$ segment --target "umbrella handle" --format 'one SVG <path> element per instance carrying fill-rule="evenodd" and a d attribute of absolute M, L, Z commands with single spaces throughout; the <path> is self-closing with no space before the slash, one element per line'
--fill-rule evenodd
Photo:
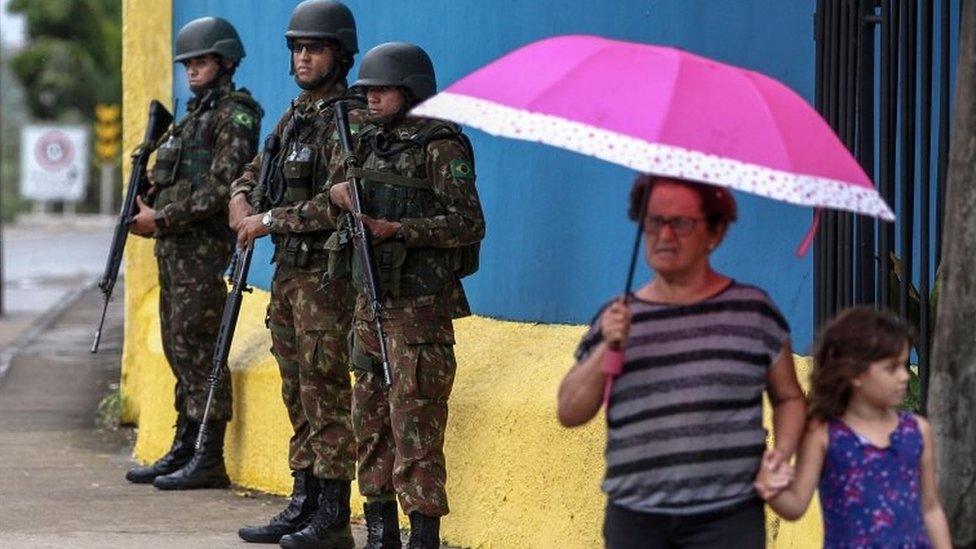
<path fill-rule="evenodd" d="M 809 228 L 803 240 L 798 247 L 795 253 L 798 258 L 802 258 L 807 252 L 815 239 L 820 223 L 822 212 L 822 208 L 817 207 L 814 211 L 814 215 Z"/>
<path fill-rule="evenodd" d="M 621 374 L 623 370 L 624 352 L 619 349 L 607 349 L 603 358 L 602 371 L 605 375 L 605 379 L 603 403 L 604 407 L 608 405 L 612 385 L 614 378 Z"/>

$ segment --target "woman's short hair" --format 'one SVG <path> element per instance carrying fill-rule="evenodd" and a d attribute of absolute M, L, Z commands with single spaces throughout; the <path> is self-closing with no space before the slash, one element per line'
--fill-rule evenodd
<path fill-rule="evenodd" d="M 656 184 L 669 183 L 683 186 L 696 192 L 700 199 L 702 213 L 708 223 L 709 229 L 714 230 L 726 227 L 731 223 L 737 220 L 737 208 L 735 200 L 731 192 L 723 187 L 692 181 L 680 179 L 641 174 L 635 180 L 630 193 L 628 215 L 631 220 L 637 221 L 640 215 L 642 197 L 648 201 Z"/>

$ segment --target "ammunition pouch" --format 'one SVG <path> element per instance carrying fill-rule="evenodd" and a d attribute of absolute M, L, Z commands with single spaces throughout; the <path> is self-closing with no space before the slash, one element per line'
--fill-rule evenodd
<path fill-rule="evenodd" d="M 171 186 L 175 181 L 177 168 L 180 161 L 180 155 L 182 148 L 182 140 L 177 137 L 170 137 L 156 150 L 156 160 L 153 168 L 154 184 L 161 189 Z"/>
<path fill-rule="evenodd" d="M 311 199 L 315 193 L 315 155 L 312 149 L 306 145 L 302 145 L 289 155 L 282 164 L 281 172 L 285 183 L 285 200 L 289 203 L 295 203 Z"/>
<path fill-rule="evenodd" d="M 330 280 L 345 278 L 349 276 L 352 270 L 351 262 L 353 258 L 351 236 L 348 227 L 340 226 L 339 229 L 331 233 L 325 244 L 325 248 L 328 254 L 326 279 L 323 281 L 326 283 Z"/>
<path fill-rule="evenodd" d="M 327 265 L 328 253 L 326 247 L 327 237 L 321 233 L 314 234 L 291 234 L 283 236 L 273 235 L 275 249 L 272 261 L 279 265 L 283 265 L 300 268 L 306 268 L 314 262 L 321 262 L 324 269 Z"/>

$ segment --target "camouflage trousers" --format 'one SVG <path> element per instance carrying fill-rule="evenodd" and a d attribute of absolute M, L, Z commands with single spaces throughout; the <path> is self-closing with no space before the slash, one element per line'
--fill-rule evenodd
<path fill-rule="evenodd" d="M 208 376 L 228 287 L 222 277 L 228 266 L 232 248 L 231 243 L 212 239 L 194 239 L 174 237 L 158 241 L 156 247 L 160 287 L 159 310 L 164 354 L 176 379 L 175 392 L 175 407 L 177 412 L 196 421 L 202 420 L 209 387 Z M 214 396 L 209 420 L 230 421 L 232 414 L 232 399 L 229 372 L 225 366 L 221 376 L 222 381 Z"/>
<path fill-rule="evenodd" d="M 292 470 L 312 469 L 313 474 L 320 478 L 352 480 L 356 461 L 355 444 L 350 418 L 351 396 L 348 356 L 348 336 L 352 312 L 351 289 L 347 280 L 334 280 L 322 287 L 323 271 L 280 266 L 273 280 L 267 321 L 272 337 L 272 352 L 278 363 L 282 381 L 282 397 L 294 431 L 289 443 L 289 465 Z"/>
<path fill-rule="evenodd" d="M 387 389 L 380 366 L 380 354 L 373 322 L 357 318 L 354 322 L 354 342 L 353 359 L 356 381 L 353 391 L 353 423 L 356 435 L 358 456 L 358 482 L 361 494 L 368 498 L 396 494 L 405 513 L 418 512 L 430 516 L 443 516 L 449 512 L 446 488 L 446 465 L 443 450 L 448 414 L 448 400 L 453 386 L 456 364 L 453 347 L 453 329 L 450 318 L 429 319 L 429 323 L 418 330 L 414 320 L 398 320 L 394 311 L 384 325 L 393 385 Z"/>

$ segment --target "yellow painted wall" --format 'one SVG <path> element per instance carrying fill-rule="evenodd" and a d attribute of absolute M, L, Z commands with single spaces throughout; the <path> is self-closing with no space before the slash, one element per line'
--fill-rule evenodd
<path fill-rule="evenodd" d="M 147 119 L 149 102 L 156 98 L 171 107 L 172 84 L 171 29 L 171 3 L 167 0 L 123 0 L 123 146 L 126 151 L 133 151 L 142 140 Z M 127 243 L 124 263 L 125 337 L 122 367 L 123 421 L 138 422 L 144 407 L 147 414 L 156 414 L 155 401 L 163 397 L 156 386 L 148 381 L 160 378 L 159 373 L 169 371 L 162 354 L 150 353 L 132 342 L 144 341 L 153 329 L 158 335 L 158 323 L 147 322 L 148 317 L 138 313 L 152 311 L 158 295 L 156 264 L 153 257 L 151 240 L 130 236 Z M 126 182 L 131 167 L 128 163 L 124 163 L 123 171 Z"/>
<path fill-rule="evenodd" d="M 598 419 L 582 429 L 565 430 L 555 421 L 555 397 L 558 384 L 572 360 L 571 353 L 583 332 L 583 327 L 535 325 L 469 317 L 456 323 L 458 367 L 446 440 L 452 514 L 443 521 L 442 533 L 448 543 L 475 547 L 590 548 L 600 546 L 604 498 L 598 487 L 603 471 L 604 422 Z M 246 297 L 230 359 L 234 397 L 234 419 L 229 428 L 225 447 L 229 475 L 236 484 L 285 495 L 291 488 L 286 459 L 290 427 L 280 399 L 280 378 L 269 350 L 270 338 L 262 323 L 269 294 L 258 290 Z M 134 455 L 143 462 L 155 459 L 167 451 L 173 434 L 173 379 L 162 353 L 157 312 L 158 294 L 157 276 L 150 240 L 131 238 L 126 253 L 125 304 L 126 318 L 122 373 L 124 419 L 140 426 Z M 170 2 L 151 0 L 123 0 L 124 143 L 129 151 L 141 140 L 149 100 L 156 98 L 168 104 L 171 95 Z M 802 521 L 791 524 L 769 517 L 770 546 L 786 548 L 819 547 L 823 542 L 818 510 L 812 510 Z M 800 363 L 801 379 L 806 377 L 807 362 Z M 354 495 L 353 510 L 361 509 L 361 500 Z"/>

